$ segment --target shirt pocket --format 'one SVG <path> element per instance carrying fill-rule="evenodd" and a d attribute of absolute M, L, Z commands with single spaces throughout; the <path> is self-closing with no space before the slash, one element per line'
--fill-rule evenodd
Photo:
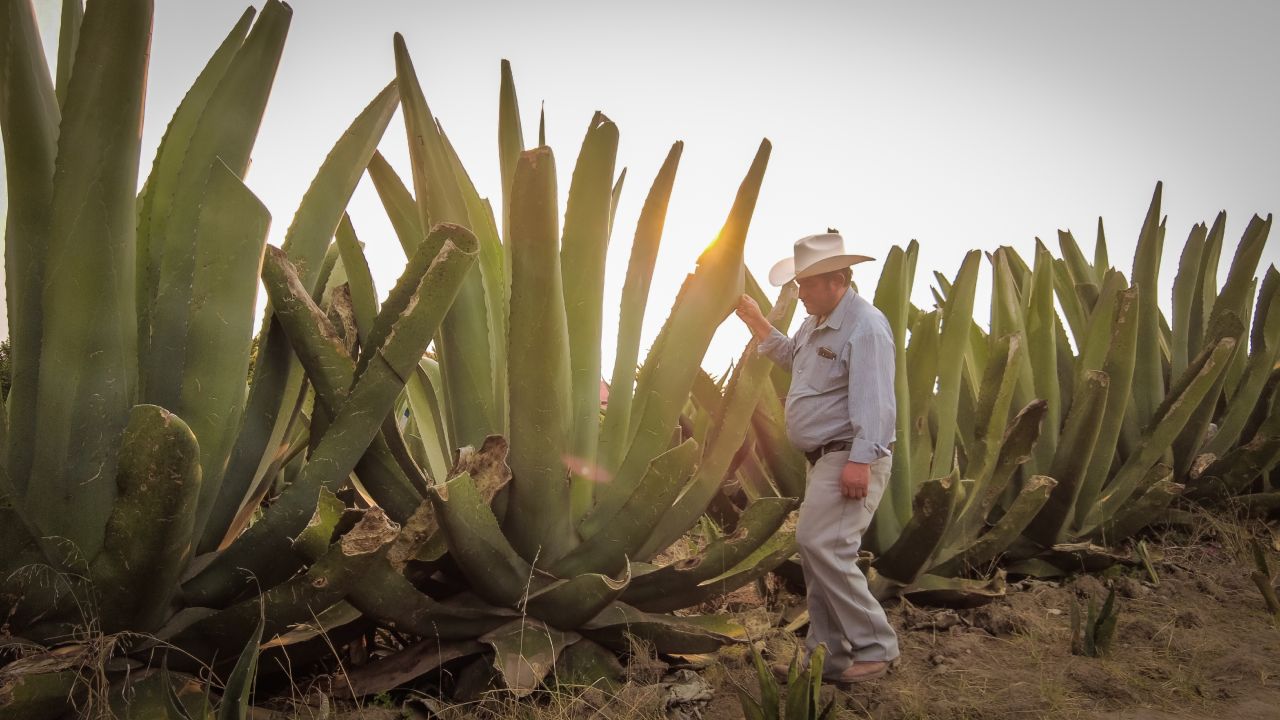
<path fill-rule="evenodd" d="M 812 387 L 819 393 L 826 393 L 847 387 L 848 383 L 848 361 L 846 353 L 840 352 L 830 359 L 818 353 L 814 361 L 814 370 L 812 380 Z M 833 354 L 838 352 L 835 348 L 831 348 Z"/>

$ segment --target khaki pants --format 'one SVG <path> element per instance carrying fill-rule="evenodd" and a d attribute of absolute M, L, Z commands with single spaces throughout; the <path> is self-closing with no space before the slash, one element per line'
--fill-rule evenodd
<path fill-rule="evenodd" d="M 807 603 L 810 619 L 806 645 L 811 652 L 820 643 L 827 644 L 828 654 L 824 674 L 835 675 L 855 661 L 888 661 L 899 657 L 897 637 L 880 604 L 869 591 L 866 577 L 856 565 L 862 535 L 866 531 L 887 485 L 892 461 L 890 456 L 871 463 L 868 496 L 862 500 L 852 500 L 841 495 L 840 475 L 850 453 L 844 451 L 828 453 L 809 469 L 806 494 L 800 509 L 796 535 L 807 587 Z"/>

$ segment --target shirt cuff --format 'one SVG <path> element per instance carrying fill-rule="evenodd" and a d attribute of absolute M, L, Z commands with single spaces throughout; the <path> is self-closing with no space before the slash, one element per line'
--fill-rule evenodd
<path fill-rule="evenodd" d="M 772 328 L 770 335 L 758 344 L 757 349 L 757 354 L 771 354 L 782 346 L 788 338 L 783 333 L 776 328 Z"/>
<path fill-rule="evenodd" d="M 890 453 L 887 448 L 862 438 L 853 438 L 852 445 L 848 461 L 865 464 L 869 464 L 883 457 L 888 457 Z"/>

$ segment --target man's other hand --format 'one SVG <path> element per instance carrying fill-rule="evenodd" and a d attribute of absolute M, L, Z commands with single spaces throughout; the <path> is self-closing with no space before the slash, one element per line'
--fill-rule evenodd
<path fill-rule="evenodd" d="M 762 312 L 757 302 L 748 295 L 742 294 L 739 299 L 735 312 L 756 338 L 762 340 L 770 334 L 771 327 Z"/>
<path fill-rule="evenodd" d="M 845 464 L 841 473 L 841 492 L 847 498 L 857 500 L 866 499 L 869 488 L 869 465 L 850 461 Z"/>

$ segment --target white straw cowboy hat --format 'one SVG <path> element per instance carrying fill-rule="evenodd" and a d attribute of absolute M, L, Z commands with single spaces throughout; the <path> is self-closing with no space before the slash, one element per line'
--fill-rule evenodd
<path fill-rule="evenodd" d="M 768 280 L 774 286 L 781 286 L 795 279 L 814 276 L 848 267 L 855 264 L 875 260 L 871 257 L 845 253 L 843 238 L 836 231 L 803 237 L 794 243 L 793 258 L 786 258 L 776 263 L 770 270 Z"/>

